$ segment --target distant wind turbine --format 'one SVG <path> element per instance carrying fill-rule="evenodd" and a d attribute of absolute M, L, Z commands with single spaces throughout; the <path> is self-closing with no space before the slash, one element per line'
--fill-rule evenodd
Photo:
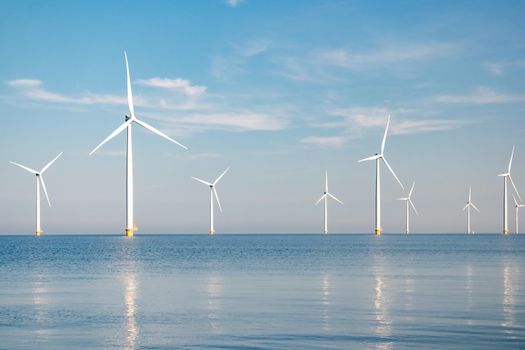
<path fill-rule="evenodd" d="M 515 224 L 516 234 L 519 234 L 519 208 L 525 207 L 525 204 L 519 204 L 519 203 L 514 195 L 513 194 L 513 198 L 515 203 Z"/>
<path fill-rule="evenodd" d="M 381 219 L 380 186 L 380 160 L 382 160 L 402 188 L 404 189 L 403 185 L 396 175 L 393 170 L 384 156 L 384 151 L 386 139 L 387 134 L 390 122 L 390 116 L 389 114 L 384 135 L 382 140 L 380 152 L 379 154 L 377 153 L 373 156 L 359 160 L 358 162 L 361 162 L 371 160 L 376 160 L 376 189 L 375 212 L 375 234 L 380 235 L 382 230 L 381 225 Z"/>
<path fill-rule="evenodd" d="M 467 212 L 467 234 L 472 234 L 473 232 L 471 229 L 471 208 L 473 208 L 480 213 L 480 211 L 477 207 L 472 201 L 472 198 L 471 187 L 469 187 L 469 192 L 468 201 L 464 208 L 462 210 L 464 211 L 466 208 Z"/>
<path fill-rule="evenodd" d="M 168 140 L 176 144 L 185 149 L 187 149 L 187 147 L 181 144 L 143 121 L 136 118 L 134 111 L 133 99 L 132 94 L 128 61 L 126 52 L 124 52 L 126 65 L 127 79 L 127 92 L 129 115 L 125 115 L 125 122 L 120 126 L 104 140 L 89 153 L 91 155 L 107 142 L 123 131 L 127 130 L 126 175 L 126 219 L 125 236 L 133 236 L 135 229 L 134 217 L 133 174 L 133 164 L 132 141 L 132 125 L 135 123 Z"/>
<path fill-rule="evenodd" d="M 409 206 L 411 206 L 416 214 L 418 215 L 418 212 L 416 208 L 411 199 L 412 194 L 414 189 L 415 183 L 413 183 L 411 188 L 407 197 L 403 198 L 398 198 L 398 200 L 405 201 L 406 203 L 406 234 L 410 234 L 410 227 L 409 214 L 410 210 Z"/>
<path fill-rule="evenodd" d="M 503 234 L 508 235 L 508 225 L 507 206 L 508 202 L 507 197 L 508 178 L 509 179 L 520 201 L 522 200 L 520 195 L 513 181 L 510 173 L 515 149 L 515 146 L 513 146 L 508 166 L 507 171 L 498 175 L 499 176 L 504 178 L 503 202 Z"/>
<path fill-rule="evenodd" d="M 41 185 L 48 203 L 49 207 L 51 207 L 50 199 L 49 198 L 43 177 L 43 173 L 62 155 L 62 152 L 56 156 L 56 157 L 43 167 L 41 171 L 37 171 L 25 166 L 15 162 L 10 161 L 10 163 L 23 169 L 35 175 L 36 175 L 36 228 L 35 235 L 40 236 L 42 232 L 40 223 L 41 219 L 40 212 L 40 185 Z"/>
<path fill-rule="evenodd" d="M 328 197 L 330 197 L 341 204 L 345 204 L 343 202 L 338 199 L 328 191 L 328 178 L 327 171 L 325 171 L 325 190 L 323 196 L 314 204 L 316 205 L 324 199 L 324 234 L 328 234 Z"/>
<path fill-rule="evenodd" d="M 215 232 L 214 225 L 214 196 L 216 200 L 220 210 L 222 213 L 222 209 L 218 195 L 218 194 L 215 188 L 216 185 L 226 173 L 230 168 L 229 166 L 213 183 L 211 183 L 196 177 L 191 178 L 202 183 L 210 187 L 210 228 L 209 232 L 212 236 Z"/>

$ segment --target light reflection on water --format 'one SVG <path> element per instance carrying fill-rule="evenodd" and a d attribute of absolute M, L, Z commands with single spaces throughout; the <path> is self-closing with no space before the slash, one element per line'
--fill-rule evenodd
<path fill-rule="evenodd" d="M 127 335 L 125 342 L 125 349 L 136 349 L 138 334 L 139 336 L 139 331 L 136 318 L 137 306 L 136 302 L 138 286 L 136 278 L 134 273 L 127 273 L 123 276 L 124 284 L 125 315 Z"/>
<path fill-rule="evenodd" d="M 60 349 L 219 348 L 309 349 L 328 348 L 398 349 L 519 348 L 525 343 L 525 295 L 524 290 L 525 238 L 477 235 L 475 240 L 462 236 L 322 236 L 217 236 L 212 240 L 202 236 L 148 236 L 125 240 L 120 237 L 44 237 L 38 240 L 21 237 L 0 237 L 0 346 L 10 349 L 52 348 Z"/>

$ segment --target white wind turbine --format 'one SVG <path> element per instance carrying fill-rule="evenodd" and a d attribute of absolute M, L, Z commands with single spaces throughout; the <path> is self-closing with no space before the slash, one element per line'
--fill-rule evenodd
<path fill-rule="evenodd" d="M 181 144 L 143 121 L 137 119 L 135 115 L 131 87 L 128 61 L 126 52 L 124 52 L 126 65 L 127 79 L 127 94 L 129 113 L 130 114 L 125 116 L 125 122 L 120 126 L 104 140 L 89 153 L 91 155 L 103 145 L 124 130 L 127 130 L 126 174 L 126 225 L 125 232 L 126 236 L 133 236 L 135 230 L 133 210 L 133 166 L 132 143 L 132 125 L 135 123 L 168 140 L 176 144 L 185 149 L 187 149 L 187 147 Z"/>
<path fill-rule="evenodd" d="M 375 155 L 358 161 L 361 162 L 371 160 L 376 160 L 376 189 L 375 212 L 375 234 L 380 235 L 382 230 L 381 225 L 381 219 L 380 186 L 380 161 L 382 160 L 402 188 L 405 189 L 401 182 L 396 175 L 384 156 L 384 151 L 386 138 L 389 126 L 390 120 L 390 116 L 389 114 L 384 135 L 382 140 L 380 153 Z"/>
<path fill-rule="evenodd" d="M 406 203 L 406 234 L 410 234 L 410 227 L 409 214 L 410 210 L 409 206 L 411 206 L 416 214 L 418 215 L 418 211 L 417 210 L 411 199 L 411 198 L 415 184 L 416 183 L 413 183 L 411 188 L 407 197 L 403 198 L 398 198 L 398 200 L 405 201 Z"/>
<path fill-rule="evenodd" d="M 507 206 L 508 202 L 507 197 L 508 178 L 509 179 L 520 201 L 522 200 L 520 195 L 513 181 L 510 173 L 511 169 L 512 163 L 515 147 L 513 146 L 508 166 L 507 171 L 498 175 L 499 176 L 504 178 L 503 209 L 503 232 L 506 236 L 508 233 L 508 225 Z"/>
<path fill-rule="evenodd" d="M 41 185 L 47 200 L 49 206 L 51 207 L 50 199 L 49 198 L 43 177 L 43 173 L 62 155 L 62 152 L 56 156 L 56 157 L 43 167 L 41 171 L 37 171 L 25 166 L 15 162 L 10 161 L 10 163 L 23 169 L 35 175 L 36 175 L 36 228 L 35 235 L 40 236 L 42 232 L 41 228 L 40 219 L 40 185 Z"/>
<path fill-rule="evenodd" d="M 471 187 L 469 187 L 469 192 L 468 201 L 464 208 L 462 210 L 464 211 L 466 208 L 467 212 L 467 234 L 471 234 L 473 233 L 471 229 L 471 208 L 473 208 L 480 213 L 480 211 L 472 201 L 471 191 Z"/>
<path fill-rule="evenodd" d="M 519 232 L 519 208 L 525 207 L 525 204 L 519 204 L 514 195 L 513 197 L 515 204 L 515 224 L 516 234 L 520 233 Z"/>
<path fill-rule="evenodd" d="M 321 201 L 324 199 L 324 234 L 328 234 L 328 197 L 330 197 L 341 204 L 345 204 L 343 202 L 338 199 L 328 191 L 328 178 L 327 171 L 325 171 L 325 190 L 323 196 L 314 204 L 316 205 Z"/>
<path fill-rule="evenodd" d="M 214 196 L 216 200 L 220 210 L 222 213 L 222 208 L 219 199 L 218 194 L 215 188 L 216 185 L 220 180 L 226 173 L 230 168 L 229 166 L 213 183 L 211 183 L 196 177 L 191 178 L 202 183 L 210 187 L 210 228 L 209 233 L 213 235 L 215 233 L 214 226 Z"/>

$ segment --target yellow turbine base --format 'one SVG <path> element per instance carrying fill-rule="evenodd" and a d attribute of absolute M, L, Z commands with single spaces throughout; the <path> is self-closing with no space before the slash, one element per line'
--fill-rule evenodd
<path fill-rule="evenodd" d="M 323 232 L 324 234 L 328 234 L 328 230 L 324 230 Z"/>
<path fill-rule="evenodd" d="M 41 236 L 41 235 L 43 231 L 39 230 L 38 229 L 35 233 L 36 238 L 37 237 Z"/>
<path fill-rule="evenodd" d="M 125 231 L 125 236 L 128 237 L 133 237 L 134 235 L 135 228 L 126 228 Z"/>
<path fill-rule="evenodd" d="M 380 228 L 376 228 L 375 230 L 375 234 L 377 235 L 381 235 L 381 229 Z"/>
<path fill-rule="evenodd" d="M 508 229 L 504 229 L 503 234 L 506 235 L 508 234 Z"/>
<path fill-rule="evenodd" d="M 210 230 L 209 233 L 210 235 L 214 235 L 215 234 L 215 230 Z"/>

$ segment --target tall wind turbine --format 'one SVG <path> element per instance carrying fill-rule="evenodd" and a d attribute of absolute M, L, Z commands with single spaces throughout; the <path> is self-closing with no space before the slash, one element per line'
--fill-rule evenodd
<path fill-rule="evenodd" d="M 503 234 L 508 235 L 508 226 L 507 205 L 507 195 L 508 179 L 509 179 L 520 201 L 522 200 L 520 195 L 513 181 L 510 173 L 511 169 L 515 146 L 513 146 L 508 166 L 507 171 L 498 175 L 499 176 L 504 178 L 503 202 Z"/>
<path fill-rule="evenodd" d="M 411 188 L 407 197 L 403 198 L 398 198 L 398 200 L 401 200 L 406 202 L 406 234 L 410 234 L 410 227 L 409 214 L 410 210 L 409 206 L 411 206 L 416 214 L 418 215 L 418 212 L 416 208 L 411 199 L 411 198 L 415 184 L 416 183 L 413 183 Z"/>
<path fill-rule="evenodd" d="M 137 119 L 135 115 L 132 94 L 127 54 L 124 51 L 126 64 L 127 80 L 127 94 L 129 113 L 130 114 L 125 116 L 125 122 L 120 126 L 97 146 L 89 153 L 91 155 L 103 145 L 124 130 L 128 131 L 127 132 L 126 172 L 126 219 L 125 236 L 133 236 L 134 232 L 136 229 L 134 222 L 133 201 L 133 164 L 132 141 L 132 125 L 135 123 L 168 140 L 176 144 L 185 149 L 188 148 L 143 121 Z"/>
<path fill-rule="evenodd" d="M 373 156 L 359 160 L 358 162 L 361 162 L 371 160 L 376 160 L 376 187 L 375 210 L 375 234 L 380 235 L 382 230 L 381 225 L 381 219 L 380 186 L 380 161 L 382 160 L 402 188 L 405 189 L 401 182 L 396 175 L 393 170 L 384 156 L 384 151 L 386 138 L 389 126 L 390 120 L 390 116 L 389 114 L 384 135 L 382 140 L 380 152 L 379 154 L 377 153 Z"/>
<path fill-rule="evenodd" d="M 515 196 L 513 196 L 513 197 L 515 204 L 515 224 L 516 234 L 520 233 L 519 232 L 519 208 L 525 207 L 525 204 L 519 204 Z"/>
<path fill-rule="evenodd" d="M 215 232 L 214 225 L 214 196 L 216 200 L 220 210 L 222 213 L 222 208 L 219 199 L 218 194 L 215 188 L 216 185 L 220 180 L 226 173 L 230 168 L 229 166 L 213 183 L 208 182 L 199 178 L 193 177 L 191 178 L 202 183 L 210 187 L 210 228 L 209 232 L 212 236 Z"/>
<path fill-rule="evenodd" d="M 462 210 L 464 211 L 466 208 L 467 212 L 467 234 L 471 234 L 473 233 L 471 229 L 471 208 L 473 208 L 480 213 L 480 211 L 472 201 L 471 191 L 471 187 L 469 187 L 469 194 L 468 201 L 466 205 Z"/>
<path fill-rule="evenodd" d="M 341 204 L 345 204 L 343 202 L 338 199 L 328 191 L 328 178 L 327 171 L 325 171 L 325 190 L 323 196 L 314 204 L 316 205 L 321 201 L 324 199 L 324 234 L 328 234 L 328 197 L 330 197 Z"/>
<path fill-rule="evenodd" d="M 48 203 L 49 207 L 51 207 L 50 199 L 49 198 L 43 177 L 43 173 L 62 155 L 62 152 L 56 156 L 56 157 L 43 167 L 41 171 L 37 171 L 25 166 L 15 162 L 10 161 L 10 163 L 23 169 L 35 175 L 36 175 L 36 228 L 35 235 L 40 236 L 42 232 L 41 227 L 40 221 L 41 217 L 40 212 L 40 185 L 41 185 Z"/>

